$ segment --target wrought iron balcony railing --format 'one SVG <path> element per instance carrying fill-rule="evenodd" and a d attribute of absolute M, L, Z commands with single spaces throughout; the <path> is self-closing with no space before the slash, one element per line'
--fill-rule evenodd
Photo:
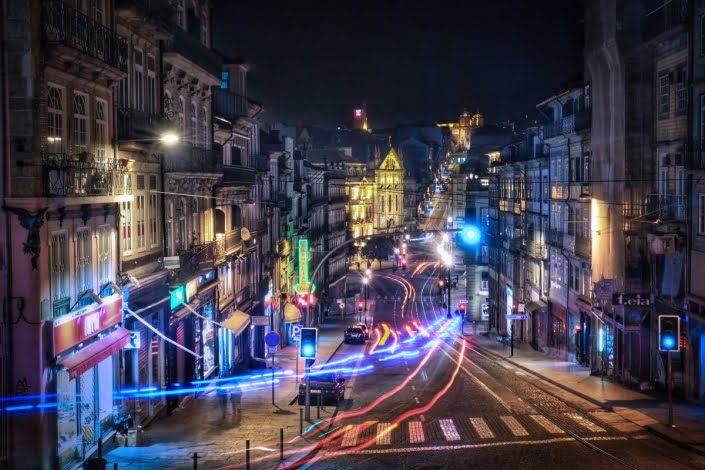
<path fill-rule="evenodd" d="M 159 115 L 144 112 L 129 108 L 118 108 L 117 120 L 118 122 L 118 140 L 135 140 L 152 139 L 156 141 L 164 129 L 166 124 L 165 120 Z"/>
<path fill-rule="evenodd" d="M 171 33 L 175 27 L 173 22 L 174 12 L 174 7 L 169 0 L 115 0 L 115 12 L 118 14 L 123 11 L 130 18 L 131 24 L 149 24 L 157 27 L 164 33 Z"/>
<path fill-rule="evenodd" d="M 686 216 L 686 195 L 669 195 L 649 194 L 647 197 L 647 216 L 643 220 L 654 220 L 659 219 L 663 221 L 678 220 L 683 220 Z"/>
<path fill-rule="evenodd" d="M 223 167 L 222 162 L 222 147 L 217 147 L 212 149 L 208 149 L 184 145 L 182 146 L 176 146 L 165 151 L 164 155 L 164 171 L 169 172 L 213 173 L 220 173 Z"/>
<path fill-rule="evenodd" d="M 572 115 L 566 116 L 560 120 L 551 124 L 546 125 L 542 127 L 544 139 L 559 135 L 572 133 L 590 127 L 591 123 L 591 118 L 590 109 L 580 111 Z"/>
<path fill-rule="evenodd" d="M 169 54 L 177 54 L 182 56 L 189 61 L 197 65 L 206 72 L 215 77 L 220 77 L 221 67 L 222 63 L 220 57 L 211 50 L 201 44 L 200 39 L 179 28 L 174 28 L 173 34 L 172 38 L 163 42 L 163 51 L 167 58 Z"/>
<path fill-rule="evenodd" d="M 218 250 L 216 241 L 195 245 L 189 249 L 179 254 L 180 262 L 180 268 L 179 277 L 182 279 L 187 276 L 194 274 L 199 271 L 209 269 L 214 266 Z"/>
<path fill-rule="evenodd" d="M 127 72 L 128 65 L 128 41 L 103 25 L 63 2 L 58 0 L 44 0 L 43 5 L 43 12 L 42 22 L 44 39 L 51 44 L 61 44 L 78 50 L 123 72 Z"/>
<path fill-rule="evenodd" d="M 249 116 L 249 106 L 250 100 L 244 96 L 235 94 L 229 91 L 218 88 L 213 88 L 212 93 L 213 106 L 214 114 L 231 120 L 235 120 L 240 117 L 244 117 Z"/>
<path fill-rule="evenodd" d="M 102 162 L 96 162 L 87 154 L 76 155 L 65 153 L 44 153 L 42 157 L 43 191 L 45 196 L 56 197 L 109 196 L 131 194 L 131 189 L 127 175 L 127 170 L 125 162 L 113 160 Z"/>
<path fill-rule="evenodd" d="M 255 169 L 238 165 L 223 165 L 223 180 L 224 184 L 237 185 L 254 185 L 256 180 L 256 173 Z"/>

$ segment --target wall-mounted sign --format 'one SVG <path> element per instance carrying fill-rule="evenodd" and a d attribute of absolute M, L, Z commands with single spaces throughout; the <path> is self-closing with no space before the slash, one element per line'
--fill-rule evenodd
<path fill-rule="evenodd" d="M 186 298 L 186 302 L 190 302 L 194 298 L 198 291 L 199 284 L 199 280 L 200 279 L 196 278 L 188 282 L 185 287 Z"/>
<path fill-rule="evenodd" d="M 176 310 L 180 307 L 182 303 L 186 302 L 186 295 L 185 286 L 181 285 L 175 289 L 170 292 L 170 307 L 172 311 Z"/>
<path fill-rule="evenodd" d="M 140 332 L 138 331 L 130 331 L 130 341 L 125 345 L 124 349 L 139 349 L 141 346 L 141 339 Z"/>
<path fill-rule="evenodd" d="M 298 242 L 298 261 L 299 277 L 298 275 L 299 282 L 294 287 L 294 289 L 297 293 L 302 294 L 316 291 L 315 290 L 315 284 L 310 281 L 309 276 L 309 243 L 308 239 L 300 239 Z"/>
<path fill-rule="evenodd" d="M 123 301 L 122 296 L 117 294 L 103 299 L 103 303 L 97 306 L 93 304 L 78 310 L 71 314 L 65 315 L 53 321 L 54 355 L 56 356 L 107 329 L 121 322 L 123 318 Z"/>
<path fill-rule="evenodd" d="M 255 316 L 251 316 L 251 321 L 253 325 L 258 326 L 269 326 L 270 322 L 270 318 L 267 316 L 262 315 L 259 315 Z"/>
<path fill-rule="evenodd" d="M 178 256 L 168 256 L 163 258 L 163 264 L 165 269 L 179 269 L 180 267 L 180 257 Z"/>

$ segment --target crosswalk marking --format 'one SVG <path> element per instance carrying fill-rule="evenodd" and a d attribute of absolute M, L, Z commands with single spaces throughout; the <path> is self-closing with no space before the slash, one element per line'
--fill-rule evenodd
<path fill-rule="evenodd" d="M 523 426 L 512 416 L 500 416 L 501 419 L 510 430 L 514 436 L 528 436 L 529 434 Z"/>
<path fill-rule="evenodd" d="M 447 441 L 453 441 L 460 440 L 461 438 L 452 420 L 453 419 L 440 419 L 439 422 L 442 431 Z"/>
<path fill-rule="evenodd" d="M 494 433 L 490 429 L 486 422 L 485 422 L 483 418 L 477 417 L 471 417 L 470 420 L 471 424 L 478 435 L 482 439 L 489 439 L 494 438 Z"/>
<path fill-rule="evenodd" d="M 529 415 L 533 420 L 547 431 L 552 434 L 560 434 L 565 432 L 545 417 L 541 415 Z"/>
<path fill-rule="evenodd" d="M 358 431 L 360 425 L 349 425 L 347 430 L 344 435 L 341 443 L 341 447 L 351 447 L 357 445 Z"/>
<path fill-rule="evenodd" d="M 391 445 L 391 432 L 393 429 L 393 427 L 390 427 L 390 423 L 378 423 L 376 429 L 376 445 Z"/>
<path fill-rule="evenodd" d="M 425 436 L 422 423 L 419 421 L 408 422 L 409 435 L 410 437 L 410 443 L 414 444 L 421 443 L 425 442 Z"/>
<path fill-rule="evenodd" d="M 577 414 L 571 413 L 566 413 L 567 416 L 590 431 L 593 432 L 605 432 L 605 429 L 597 425 L 581 416 Z"/>

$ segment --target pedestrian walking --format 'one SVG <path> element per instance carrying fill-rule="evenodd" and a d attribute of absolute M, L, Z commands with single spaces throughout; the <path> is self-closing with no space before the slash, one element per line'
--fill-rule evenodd
<path fill-rule="evenodd" d="M 217 389 L 217 393 L 222 417 L 223 421 L 226 417 L 227 411 L 227 403 L 229 394 L 229 390 L 226 388 L 221 386 Z"/>
<path fill-rule="evenodd" d="M 241 407 L 242 391 L 237 383 L 231 391 L 230 397 L 233 413 L 233 418 L 237 419 L 241 419 L 242 413 Z"/>

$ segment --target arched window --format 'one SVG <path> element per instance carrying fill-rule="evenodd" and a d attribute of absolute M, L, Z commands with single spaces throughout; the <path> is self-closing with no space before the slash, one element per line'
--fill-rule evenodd
<path fill-rule="evenodd" d="M 208 112 L 206 107 L 204 106 L 202 116 L 202 142 L 204 148 L 209 148 L 210 139 L 210 135 L 208 123 Z"/>
<path fill-rule="evenodd" d="M 236 205 L 231 205 L 231 230 L 242 227 L 242 211 L 240 207 Z"/>
<path fill-rule="evenodd" d="M 179 96 L 178 111 L 178 119 L 179 131 L 183 140 L 186 138 L 186 126 L 185 115 L 186 111 L 185 100 L 182 96 Z"/>
<path fill-rule="evenodd" d="M 192 103 L 191 108 L 191 134 L 192 146 L 196 147 L 199 145 L 198 126 L 198 115 L 197 106 Z"/>

